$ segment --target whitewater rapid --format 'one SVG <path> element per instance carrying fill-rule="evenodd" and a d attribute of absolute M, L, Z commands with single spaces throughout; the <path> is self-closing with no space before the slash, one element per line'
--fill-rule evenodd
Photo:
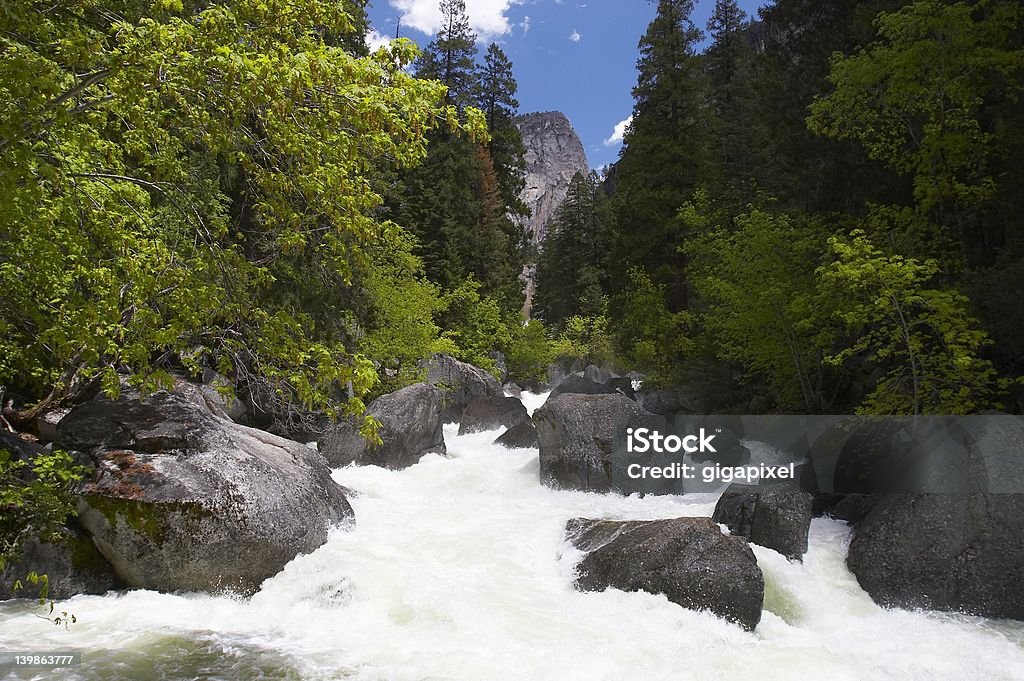
<path fill-rule="evenodd" d="M 336 529 L 322 548 L 294 560 L 250 599 L 134 591 L 118 595 L 77 597 L 60 604 L 79 618 L 67 631 L 37 617 L 25 602 L 0 603 L 0 649 L 26 651 L 81 650 L 84 663 L 72 671 L 20 673 L 18 679 L 265 679 L 389 681 L 534 681 L 792 679 L 831 681 L 966 680 L 1024 680 L 1024 624 L 947 614 L 884 610 L 873 603 L 844 566 L 848 526 L 823 518 L 812 522 L 809 550 L 803 563 L 791 563 L 771 550 L 753 546 L 766 581 L 765 613 L 753 634 L 705 613 L 685 610 L 657 595 L 619 592 L 579 593 L 572 588 L 573 572 L 580 555 L 563 542 L 564 523 L 571 517 L 650 519 L 712 514 L 715 495 L 640 498 L 555 491 L 538 484 L 537 450 L 508 450 L 490 444 L 500 431 L 461 436 L 453 424 L 445 428 L 448 456 L 429 455 L 404 472 L 355 466 L 334 471 L 334 478 L 350 490 L 357 521 L 354 527 Z M 545 396 L 523 395 L 529 409 L 537 408 Z"/>

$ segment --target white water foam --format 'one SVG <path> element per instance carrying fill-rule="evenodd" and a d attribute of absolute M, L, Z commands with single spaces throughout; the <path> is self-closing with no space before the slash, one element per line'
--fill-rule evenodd
<path fill-rule="evenodd" d="M 1024 624 L 945 614 L 884 610 L 872 602 L 845 567 L 847 525 L 821 518 L 812 523 L 810 548 L 803 564 L 790 562 L 771 550 L 753 547 L 766 579 L 765 613 L 753 634 L 708 614 L 685 610 L 654 594 L 621 592 L 579 593 L 573 589 L 573 571 L 580 554 L 563 542 L 564 522 L 575 516 L 621 519 L 649 519 L 711 514 L 714 495 L 639 498 L 555 491 L 538 484 L 537 450 L 509 450 L 490 444 L 500 431 L 461 436 L 451 424 L 445 428 L 449 457 L 429 455 L 405 472 L 355 466 L 335 471 L 335 479 L 358 494 L 351 499 L 358 520 L 352 529 L 335 531 L 321 549 L 293 561 L 249 600 L 199 595 L 169 595 L 143 591 L 100 597 L 78 597 L 60 605 L 80 618 L 67 632 L 37 617 L 22 603 L 0 604 L 0 649 L 34 651 L 77 649 L 84 651 L 83 665 L 63 676 L 23 671 L 16 678 L 135 679 L 354 679 L 362 681 L 625 680 L 811 679 L 856 681 L 1024 679 Z M 523 395 L 532 412 L 545 396 Z"/>

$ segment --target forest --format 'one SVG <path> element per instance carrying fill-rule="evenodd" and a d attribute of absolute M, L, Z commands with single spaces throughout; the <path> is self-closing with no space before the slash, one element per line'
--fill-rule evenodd
<path fill-rule="evenodd" d="M 1023 354 L 1015 335 L 1024 322 L 1021 157 L 1024 147 L 1024 9 L 1015 1 L 778 0 L 750 18 L 731 0 L 718 0 L 708 26 L 693 25 L 693 0 L 663 0 L 639 47 L 634 113 L 619 160 L 602 175 L 578 176 L 539 249 L 524 234 L 524 165 L 512 64 L 498 44 L 479 45 L 461 0 L 441 0 L 444 26 L 425 50 L 402 38 L 370 54 L 364 3 L 357 0 L 74 0 L 58 3 L 13 0 L 0 7 L 0 373 L 6 423 L 14 427 L 97 393 L 165 388 L 175 375 L 216 372 L 230 391 L 282 413 L 358 414 L 368 399 L 419 380 L 423 359 L 441 351 L 492 371 L 503 356 L 511 381 L 540 386 L 550 364 L 590 363 L 645 373 L 650 384 L 692 390 L 709 411 L 743 413 L 973 413 L 995 408 L 1018 413 Z M 522 319 L 523 264 L 536 262 L 539 280 L 533 320 Z"/>

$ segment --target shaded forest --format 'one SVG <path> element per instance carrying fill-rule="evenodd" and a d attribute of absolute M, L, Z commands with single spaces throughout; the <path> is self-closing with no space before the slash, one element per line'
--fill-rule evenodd
<path fill-rule="evenodd" d="M 578 176 L 543 248 L 538 267 L 538 306 L 549 331 L 569 335 L 596 360 L 645 371 L 651 381 L 688 390 L 710 410 L 798 413 L 968 413 L 997 408 L 1020 412 L 1021 349 L 1014 336 L 1024 323 L 1021 200 L 1021 169 L 1024 12 L 1018 2 L 875 1 L 815 2 L 780 0 L 747 18 L 733 1 L 719 0 L 706 28 L 692 24 L 692 0 L 660 0 L 656 17 L 640 42 L 634 113 L 620 158 L 603 178 Z M 701 53 L 696 46 L 706 34 L 712 44 Z"/>

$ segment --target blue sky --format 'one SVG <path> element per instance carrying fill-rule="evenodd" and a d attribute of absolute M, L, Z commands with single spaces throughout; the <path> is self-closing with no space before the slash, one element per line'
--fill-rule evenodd
<path fill-rule="evenodd" d="M 513 62 L 521 113 L 559 109 L 569 117 L 583 141 L 592 168 L 616 161 L 621 144 L 612 139 L 616 128 L 632 111 L 631 89 L 636 79 L 637 44 L 654 15 L 656 4 L 643 0 L 466 0 L 470 22 L 481 38 L 481 48 L 491 41 L 498 42 Z M 439 22 L 438 0 L 371 0 L 368 9 L 375 38 L 394 37 L 397 21 L 401 16 L 401 35 L 424 45 L 429 42 Z M 703 29 L 715 0 L 698 0 L 693 20 Z M 751 15 L 768 0 L 740 0 L 740 6 Z"/>

